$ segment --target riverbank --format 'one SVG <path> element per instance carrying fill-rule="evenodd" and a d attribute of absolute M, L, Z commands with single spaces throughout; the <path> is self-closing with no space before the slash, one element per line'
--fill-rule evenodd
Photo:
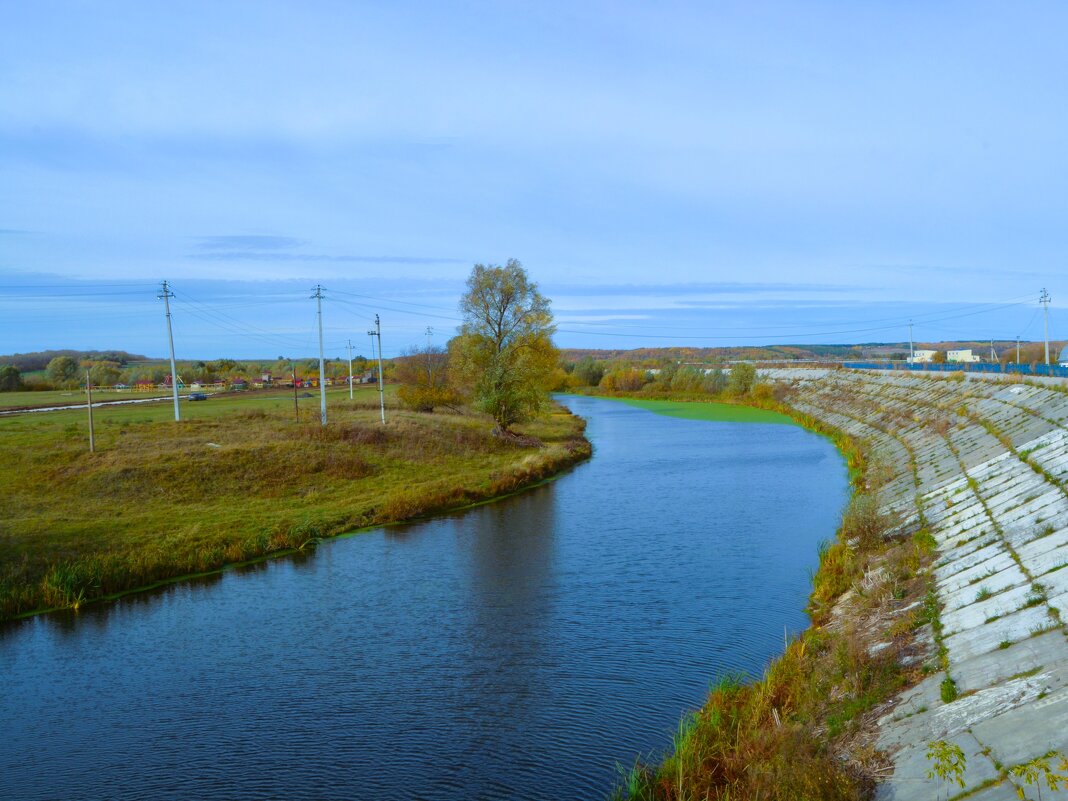
<path fill-rule="evenodd" d="M 990 800 L 1029 796 L 1037 779 L 1064 786 L 1068 730 L 1068 646 L 1061 608 L 1068 599 L 1068 551 L 1068 404 L 1062 389 L 1018 381 L 972 381 L 963 376 L 878 375 L 854 371 L 779 369 L 763 371 L 770 390 L 751 400 L 765 407 L 772 395 L 793 417 L 834 430 L 836 441 L 851 443 L 863 457 L 854 474 L 855 492 L 835 542 L 821 552 L 810 608 L 814 625 L 754 682 L 720 681 L 706 705 L 681 726 L 673 753 L 657 766 L 637 765 L 617 795 L 629 798 L 825 798 L 934 799 L 948 796 Z"/>
<path fill-rule="evenodd" d="M 660 764 L 635 764 L 615 796 L 622 799 L 778 798 L 860 799 L 868 797 L 885 763 L 871 746 L 871 725 L 879 705 L 921 677 L 919 630 L 926 620 L 921 613 L 902 621 L 888 607 L 908 597 L 922 598 L 927 589 L 922 570 L 931 561 L 932 543 L 923 531 L 902 531 L 898 517 L 882 512 L 878 499 L 888 473 L 866 442 L 765 392 L 760 395 L 648 400 L 613 393 L 620 400 L 664 413 L 696 419 L 798 424 L 832 439 L 849 466 L 853 492 L 835 541 L 822 547 L 808 610 L 814 624 L 772 661 L 761 678 L 719 676 L 705 705 L 681 722 L 671 754 Z M 871 583 L 861 594 L 852 590 L 870 575 L 890 575 L 890 582 Z"/>
<path fill-rule="evenodd" d="M 316 540 L 365 527 L 407 520 L 492 499 L 549 478 L 591 455 L 582 420 L 561 407 L 519 430 L 541 446 L 504 441 L 491 435 L 491 423 L 479 417 L 455 414 L 420 414 L 391 408 L 387 425 L 379 423 L 376 398 L 370 392 L 365 399 L 332 398 L 329 427 L 322 428 L 307 409 L 299 421 L 294 417 L 291 397 L 221 400 L 190 407 L 180 425 L 166 419 L 170 409 L 114 406 L 96 411 L 96 454 L 87 453 L 83 414 L 64 412 L 0 419 L 0 457 L 5 465 L 0 483 L 0 619 L 80 605 L 186 575 L 202 573 L 261 557 L 314 546 Z"/>

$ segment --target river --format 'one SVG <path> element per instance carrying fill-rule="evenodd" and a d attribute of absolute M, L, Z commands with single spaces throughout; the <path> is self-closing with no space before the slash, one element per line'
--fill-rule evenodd
<path fill-rule="evenodd" d="M 682 715 L 702 702 L 712 678 L 729 671 L 756 673 L 782 648 L 784 632 L 805 628 L 804 608 L 819 541 L 832 536 L 848 492 L 846 466 L 829 441 L 793 425 L 680 420 L 604 399 L 566 398 L 567 405 L 587 419 L 595 456 L 557 481 L 505 500 L 426 522 L 380 529 L 323 543 L 312 555 L 284 558 L 69 613 L 41 616 L 0 628 L 0 799 L 560 799 L 601 798 L 615 785 L 617 762 L 629 767 L 637 755 L 662 752 Z"/>

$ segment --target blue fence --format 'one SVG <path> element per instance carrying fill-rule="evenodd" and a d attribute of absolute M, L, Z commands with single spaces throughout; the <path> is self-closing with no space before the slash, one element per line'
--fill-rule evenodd
<path fill-rule="evenodd" d="M 1068 378 L 1068 367 L 1062 367 L 1057 365 L 1033 364 L 957 363 L 912 363 L 897 361 L 894 362 L 845 362 L 844 367 L 858 369 L 874 369 L 903 370 L 925 372 L 940 372 L 957 371 L 993 374 L 1020 374 L 1024 375 Z"/>

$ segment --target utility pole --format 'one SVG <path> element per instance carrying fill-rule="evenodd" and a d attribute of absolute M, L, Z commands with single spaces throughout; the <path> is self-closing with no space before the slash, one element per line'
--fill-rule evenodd
<path fill-rule="evenodd" d="M 998 362 L 997 356 L 996 356 L 992 340 L 992 338 L 990 342 L 991 352 L 991 362 Z"/>
<path fill-rule="evenodd" d="M 910 364 L 914 363 L 914 356 L 913 333 L 913 323 L 910 318 L 909 325 L 909 336 L 910 356 L 909 360 Z"/>
<path fill-rule="evenodd" d="M 172 389 L 175 421 L 180 421 L 180 414 L 178 386 L 175 361 L 173 337 L 171 321 L 171 315 L 169 307 L 169 298 L 175 295 L 169 290 L 168 283 L 165 279 L 162 283 L 162 289 L 160 293 L 157 297 L 163 299 L 165 303 L 165 313 L 169 342 L 169 346 Z"/>
<path fill-rule="evenodd" d="M 89 449 L 91 453 L 95 452 L 93 412 L 90 372 L 87 368 L 86 373 L 86 384 L 89 431 Z"/>
<path fill-rule="evenodd" d="M 348 381 L 350 393 L 350 400 L 353 400 L 353 386 L 352 363 L 352 347 L 351 339 L 348 339 L 347 343 L 348 351 Z"/>
<path fill-rule="evenodd" d="M 1040 297 L 1040 302 L 1043 306 L 1044 310 L 1045 326 L 1045 363 L 1048 367 L 1050 363 L 1049 348 L 1048 306 L 1051 300 L 1050 296 L 1044 287 Z"/>
<path fill-rule="evenodd" d="M 295 362 L 291 363 L 292 379 L 293 396 L 294 402 L 295 418 L 299 423 L 299 411 L 296 374 L 295 369 Z"/>
<path fill-rule="evenodd" d="M 374 372 L 373 362 L 375 361 L 375 331 L 368 331 L 371 343 L 371 348 L 372 364 L 371 371 Z"/>
<path fill-rule="evenodd" d="M 325 385 L 325 366 L 323 346 L 323 333 L 321 304 L 322 296 L 322 287 L 317 285 L 313 296 L 317 301 L 317 311 L 319 342 L 319 379 L 321 399 L 321 425 L 325 427 L 327 423 L 326 398 Z"/>
<path fill-rule="evenodd" d="M 426 358 L 427 373 L 427 377 L 429 384 L 433 385 L 433 365 L 432 342 L 433 330 L 432 326 L 426 326 L 425 333 L 427 340 L 427 345 L 425 354 Z"/>
<path fill-rule="evenodd" d="M 1020 340 L 1021 338 L 1019 334 L 1017 337 L 1016 350 L 1016 364 L 1019 365 L 1020 361 Z"/>
<path fill-rule="evenodd" d="M 385 424 L 384 399 L 384 382 L 382 356 L 380 319 L 376 313 L 375 322 L 376 329 L 368 332 L 372 339 L 372 349 L 374 348 L 375 338 L 377 338 L 378 350 L 378 359 L 379 373 L 378 377 L 380 398 L 380 404 L 381 422 Z"/>

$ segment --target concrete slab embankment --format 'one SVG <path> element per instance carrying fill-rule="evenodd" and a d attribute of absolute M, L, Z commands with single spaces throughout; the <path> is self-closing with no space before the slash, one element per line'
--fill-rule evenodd
<path fill-rule="evenodd" d="M 944 671 L 936 672 L 900 695 L 894 708 L 879 721 L 878 745 L 893 759 L 894 773 L 878 790 L 878 799 L 933 799 L 945 796 L 946 786 L 928 779 L 927 745 L 939 739 L 958 744 L 966 756 L 965 791 L 984 801 L 1017 798 L 1017 788 L 1037 799 L 1037 791 L 1010 774 L 1010 769 L 1055 751 L 1068 754 L 1068 570 L 1068 396 L 1050 385 L 840 370 L 799 378 L 803 370 L 770 370 L 767 377 L 793 384 L 792 405 L 870 443 L 895 471 L 880 498 L 886 509 L 900 514 L 906 527 L 918 528 L 922 516 L 937 544 L 938 557 L 932 568 L 949 668 L 958 696 L 943 702 Z"/>

